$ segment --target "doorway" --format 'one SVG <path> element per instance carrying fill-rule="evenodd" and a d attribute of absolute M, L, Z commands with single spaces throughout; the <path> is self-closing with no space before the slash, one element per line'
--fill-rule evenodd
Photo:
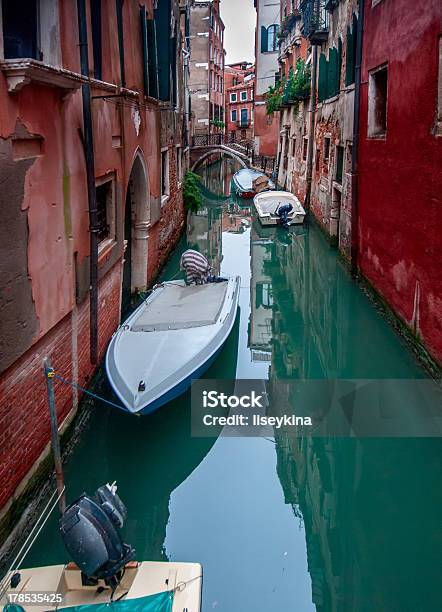
<path fill-rule="evenodd" d="M 132 305 L 132 297 L 137 291 L 146 291 L 148 279 L 148 233 L 150 225 L 150 201 L 146 168 L 142 154 L 139 150 L 135 157 L 127 187 L 125 203 L 124 226 L 124 242 L 125 246 L 122 285 L 122 316 L 124 316 Z"/>

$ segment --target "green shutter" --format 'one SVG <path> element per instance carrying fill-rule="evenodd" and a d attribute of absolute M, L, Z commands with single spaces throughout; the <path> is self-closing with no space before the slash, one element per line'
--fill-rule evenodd
<path fill-rule="evenodd" d="M 148 51 L 147 22 L 147 12 L 145 7 L 141 7 L 140 10 L 141 35 L 142 49 L 143 80 L 143 82 L 145 95 L 149 95 L 148 62 L 149 64 Z"/>
<path fill-rule="evenodd" d="M 158 74 L 157 40 L 155 23 L 153 19 L 147 19 L 147 32 L 148 52 L 149 62 L 148 66 L 149 82 L 149 94 L 151 97 L 158 98 L 159 93 Z"/>
<path fill-rule="evenodd" d="M 261 26 L 261 53 L 267 52 L 268 50 L 268 32 L 266 27 L 265 26 Z"/>
<path fill-rule="evenodd" d="M 357 44 L 357 18 L 355 14 L 353 14 L 352 31 L 348 26 L 347 31 L 346 60 L 346 77 L 345 82 L 347 86 L 355 82 L 355 77 L 356 48 Z"/>
<path fill-rule="evenodd" d="M 319 65 L 318 88 L 318 101 L 321 102 L 326 99 L 327 87 L 327 72 L 328 68 L 327 65 L 327 61 L 324 53 L 321 53 L 319 61 Z"/>
<path fill-rule="evenodd" d="M 170 31 L 171 9 L 170 0 L 161 0 L 157 5 L 155 12 L 155 21 L 157 37 L 158 50 L 158 71 L 159 93 L 159 99 L 165 101 L 170 100 L 171 89 L 170 76 L 170 54 L 171 48 L 170 41 L 171 35 Z"/>
<path fill-rule="evenodd" d="M 341 77 L 342 67 L 342 41 L 340 37 L 338 41 L 337 63 L 337 94 L 341 93 L 340 92 Z"/>

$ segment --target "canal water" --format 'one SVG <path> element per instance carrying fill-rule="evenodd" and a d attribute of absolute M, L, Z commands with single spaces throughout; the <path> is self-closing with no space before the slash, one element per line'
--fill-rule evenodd
<path fill-rule="evenodd" d="M 84 490 L 91 493 L 103 483 L 116 480 L 129 513 L 123 537 L 136 548 L 138 559 L 200 561 L 204 568 L 203 611 L 248 612 L 298 611 L 413 612 L 441 609 L 441 470 L 442 446 L 438 438 L 292 438 L 276 433 L 274 438 L 192 438 L 190 434 L 190 399 L 188 393 L 149 417 L 135 418 L 96 402 L 89 422 L 65 470 L 69 502 Z M 217 273 L 241 275 L 240 312 L 234 331 L 206 378 L 311 379 L 361 378 L 412 379 L 425 377 L 404 345 L 348 275 L 336 253 L 313 224 L 289 231 L 261 228 L 249 203 L 229 196 L 233 162 L 226 159 L 203 169 L 204 207 L 189 217 L 187 231 L 164 271 L 163 279 L 177 274 L 180 253 L 190 245 L 207 255 Z M 68 560 L 52 518 L 26 559 L 25 566 L 59 563 Z"/>

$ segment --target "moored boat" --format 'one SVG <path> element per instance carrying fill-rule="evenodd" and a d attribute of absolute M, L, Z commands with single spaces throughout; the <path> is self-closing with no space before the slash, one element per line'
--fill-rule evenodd
<path fill-rule="evenodd" d="M 275 189 L 275 185 L 264 173 L 248 168 L 243 168 L 234 174 L 232 181 L 232 189 L 237 196 L 244 198 L 251 198 L 258 193 L 267 190 Z"/>
<path fill-rule="evenodd" d="M 66 564 L 20 569 L 20 564 L 11 567 L 0 585 L 0 605 L 4 605 L 3 609 L 18 612 L 29 610 L 36 612 L 60 609 L 72 612 L 105 612 L 110 609 L 116 612 L 183 612 L 201 612 L 202 566 L 198 563 L 134 561 L 136 551 L 121 539 L 120 531 L 127 517 L 126 508 L 116 492 L 117 487 L 114 483 L 102 486 L 91 496 L 84 493 L 63 511 L 60 520 L 60 533 L 67 550 L 74 562 Z"/>
<path fill-rule="evenodd" d="M 149 414 L 188 389 L 192 380 L 201 376 L 214 361 L 231 331 L 236 317 L 239 293 L 240 277 L 234 277 L 220 282 L 186 286 L 184 281 L 169 281 L 156 286 L 149 297 L 125 322 L 113 336 L 106 354 L 106 372 L 111 385 L 127 411 L 138 414 Z"/>
<path fill-rule="evenodd" d="M 260 222 L 265 226 L 283 225 L 287 227 L 290 225 L 298 225 L 303 223 L 306 214 L 304 209 L 296 196 L 290 192 L 282 191 L 272 191 L 257 194 L 254 198 L 254 204 L 257 211 Z"/>

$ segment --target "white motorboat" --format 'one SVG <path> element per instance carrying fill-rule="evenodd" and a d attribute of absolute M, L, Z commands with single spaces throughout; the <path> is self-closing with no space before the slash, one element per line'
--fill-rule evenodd
<path fill-rule="evenodd" d="M 149 297 L 125 322 L 113 336 L 106 354 L 106 372 L 111 385 L 127 411 L 139 414 L 148 414 L 184 392 L 190 387 L 192 379 L 201 377 L 215 359 L 231 331 L 236 317 L 241 277 L 233 277 L 227 280 L 200 285 L 185 285 L 184 281 L 169 281 L 156 286 Z"/>
<path fill-rule="evenodd" d="M 84 493 L 64 510 L 60 518 L 60 535 L 73 562 L 66 565 L 58 565 L 20 569 L 20 563 L 13 564 L 0 584 L 0 606 L 14 611 L 27 610 L 38 612 L 60 609 L 72 612 L 105 612 L 110 609 L 114 612 L 183 612 L 200 612 L 201 606 L 202 569 L 200 563 L 135 561 L 135 549 L 122 541 L 120 532 L 127 517 L 126 507 L 118 496 L 116 484 L 100 486 L 92 496 Z M 32 535 L 38 527 L 38 522 L 31 531 Z M 21 556 L 22 548 L 15 561 Z M 21 558 L 25 558 L 27 550 Z"/>
<path fill-rule="evenodd" d="M 280 224 L 284 224 L 284 220 L 283 211 L 288 209 L 290 204 L 291 208 L 286 214 L 287 225 L 303 224 L 306 213 L 304 209 L 296 196 L 290 192 L 282 191 L 268 191 L 257 194 L 254 198 L 254 204 L 256 208 L 260 222 L 265 226 L 272 226 Z"/>
<path fill-rule="evenodd" d="M 158 562 L 130 562 L 125 565 L 123 577 L 114 591 L 111 604 L 111 588 L 101 579 L 93 584 L 86 585 L 80 569 L 73 563 L 20 570 L 21 579 L 17 588 L 9 588 L 1 603 L 8 603 L 33 612 L 41 612 L 68 608 L 70 612 L 78 611 L 87 612 L 87 606 L 91 605 L 91 612 L 99 612 L 108 610 L 126 612 L 143 610 L 155 612 L 200 612 L 201 604 L 202 566 L 198 563 Z"/>

